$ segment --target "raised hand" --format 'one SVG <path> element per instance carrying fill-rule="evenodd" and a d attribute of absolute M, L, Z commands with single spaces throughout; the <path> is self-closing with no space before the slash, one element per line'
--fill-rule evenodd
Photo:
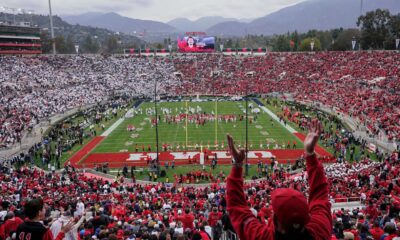
<path fill-rule="evenodd" d="M 61 228 L 61 232 L 67 233 L 68 232 L 72 229 L 75 224 L 73 220 L 70 220 L 65 226 L 63 222 Z"/>
<path fill-rule="evenodd" d="M 314 150 L 320 136 L 323 128 L 322 125 L 318 119 L 313 119 L 309 124 L 309 131 L 305 139 L 304 144 L 305 152 L 310 155 L 314 153 Z"/>
<path fill-rule="evenodd" d="M 237 167 L 242 167 L 245 157 L 245 150 L 243 149 L 239 150 L 235 147 L 232 136 L 229 135 L 229 134 L 227 135 L 228 147 L 231 155 L 232 155 L 235 162 L 234 165 Z"/>

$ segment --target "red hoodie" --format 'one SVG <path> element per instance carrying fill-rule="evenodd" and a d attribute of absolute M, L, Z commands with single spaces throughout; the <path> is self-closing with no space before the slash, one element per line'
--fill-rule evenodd
<path fill-rule="evenodd" d="M 184 230 L 187 230 L 185 229 L 189 228 L 193 230 L 194 226 L 194 219 L 195 219 L 194 215 L 190 213 L 188 214 L 187 215 L 186 213 L 181 216 L 179 216 L 176 218 L 177 220 L 182 222 Z"/>
<path fill-rule="evenodd" d="M 233 167 L 227 181 L 227 208 L 233 226 L 240 239 L 253 240 L 260 239 L 267 240 L 271 240 L 275 239 L 275 228 L 271 220 L 268 225 L 260 223 L 254 216 L 247 205 L 243 189 L 243 181 L 242 174 L 243 168 Z M 325 240 L 331 238 L 332 226 L 331 205 L 328 199 L 328 185 L 322 164 L 317 159 L 315 155 L 307 157 L 307 167 L 308 179 L 310 187 L 309 200 L 309 211 L 311 219 L 305 227 L 315 240 Z"/>
<path fill-rule="evenodd" d="M 374 228 L 370 229 L 370 232 L 374 239 L 375 240 L 380 240 L 382 235 L 384 234 L 384 231 L 379 227 L 372 227 Z"/>

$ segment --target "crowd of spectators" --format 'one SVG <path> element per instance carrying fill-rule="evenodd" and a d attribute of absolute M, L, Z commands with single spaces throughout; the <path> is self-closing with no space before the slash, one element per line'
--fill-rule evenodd
<path fill-rule="evenodd" d="M 89 178 L 84 174 L 68 166 L 60 173 L 43 171 L 39 169 L 26 167 L 1 169 L 0 179 L 1 193 L 0 221 L 2 221 L 0 235 L 4 240 L 17 230 L 18 225 L 26 218 L 26 204 L 32 199 L 42 198 L 45 209 L 43 223 L 50 228 L 54 237 L 60 232 L 60 221 L 66 223 L 73 218 L 75 227 L 65 233 L 66 239 L 84 239 L 118 239 L 206 239 L 220 236 L 223 228 L 232 230 L 226 210 L 226 190 L 223 182 L 216 182 L 206 187 L 202 186 L 198 187 L 181 185 L 177 179 L 174 183 L 135 184 L 123 183 L 119 180 L 111 181 Z M 333 213 L 335 235 L 340 239 L 348 232 L 360 236 L 377 228 L 383 231 L 394 224 L 394 231 L 389 234 L 396 234 L 400 220 L 400 182 L 397 177 L 400 170 L 400 155 L 395 152 L 381 162 L 373 162 L 366 158 L 357 163 L 340 163 L 327 166 L 326 169 L 330 190 L 329 196 L 332 203 L 350 200 L 358 200 L 366 204 L 366 208 L 358 208 L 351 211 L 340 210 Z M 287 187 L 299 190 L 307 195 L 308 190 L 307 175 L 304 170 L 295 174 L 281 167 L 262 180 L 246 182 L 244 186 L 248 202 L 261 222 L 267 221 L 272 212 L 270 206 L 270 193 L 277 188 Z M 207 236 L 202 238 L 195 238 L 196 234 Z"/>
<path fill-rule="evenodd" d="M 168 58 L 156 58 L 152 59 L 124 57 L 85 56 L 7 57 L 0 58 L 0 90 L 1 94 L 0 105 L 0 144 L 4 147 L 20 142 L 24 131 L 42 119 L 67 110 L 108 100 L 114 95 L 123 93 L 132 97 L 150 97 L 154 90 L 154 79 L 158 81 L 158 94 L 175 95 L 204 94 L 225 94 L 234 95 L 250 93 L 267 93 L 276 92 L 292 94 L 295 100 L 317 102 L 332 107 L 357 119 L 368 128 L 371 134 L 378 136 L 379 130 L 391 140 L 400 140 L 399 116 L 400 112 L 399 76 L 399 54 L 392 52 L 375 52 L 320 52 L 311 54 L 297 53 L 270 53 L 265 56 L 243 57 L 215 55 L 191 55 Z"/>
<path fill-rule="evenodd" d="M 252 93 L 289 92 L 298 100 L 319 102 L 337 109 L 358 119 L 367 125 L 372 134 L 377 135 L 380 128 L 391 139 L 398 140 L 400 136 L 399 106 L 400 102 L 399 61 L 399 55 L 391 52 L 365 52 L 359 53 L 333 52 L 309 54 L 293 54 L 271 53 L 264 57 L 251 57 L 243 58 L 213 55 L 200 55 L 175 58 L 173 60 L 93 56 L 23 58 L 9 57 L 0 58 L 0 94 L 0 142 L 8 146 L 21 140 L 23 132 L 40 120 L 73 108 L 109 100 L 117 92 L 132 97 L 150 97 L 153 93 L 154 78 L 158 80 L 160 94 L 243 94 L 247 91 Z M 2 167 L 0 171 L 0 239 L 25 239 L 24 228 L 35 226 L 44 239 L 218 239 L 224 229 L 233 231 L 226 208 L 226 189 L 223 183 L 215 182 L 206 187 L 183 186 L 177 180 L 173 183 L 135 184 L 91 178 L 68 165 L 60 174 L 54 171 L 46 172 L 33 167 Z M 398 177 L 400 169 L 400 155 L 398 151 L 387 155 L 381 155 L 378 162 L 371 161 L 367 155 L 362 155 L 354 162 L 340 161 L 325 168 L 330 188 L 329 196 L 332 203 L 358 199 L 367 206 L 350 210 L 334 210 L 332 216 L 333 220 L 332 239 L 394 239 L 400 236 L 400 181 Z M 281 166 L 261 180 L 246 182 L 244 188 L 249 206 L 261 222 L 271 221 L 270 193 L 276 188 L 289 187 L 308 194 L 307 174 L 304 170 L 295 174 Z M 321 136 L 322 140 L 337 147 L 339 157 L 346 158 L 342 145 L 347 150 L 347 141 L 352 141 L 350 136 L 334 134 L 328 131 Z M 69 136 L 80 141 L 79 129 L 70 128 L 66 133 L 57 127 L 51 140 L 57 142 L 58 136 Z M 30 157 L 22 156 L 14 160 L 19 163 L 30 165 Z M 173 72 L 182 72 L 182 79 L 175 76 Z"/>
<path fill-rule="evenodd" d="M 23 58 L 17 57 L 0 57 L 0 64 L 0 145 L 4 148 L 20 142 L 25 131 L 32 127 L 41 120 L 46 119 L 56 114 L 61 114 L 71 109 L 96 104 L 110 99 L 116 95 L 124 95 L 130 97 L 148 97 L 152 95 L 154 87 L 154 79 L 158 80 L 159 94 L 163 94 L 177 83 L 173 74 L 174 66 L 166 60 L 149 60 L 141 58 L 108 57 L 98 55 L 94 56 L 57 56 L 27 57 Z"/>
<path fill-rule="evenodd" d="M 336 109 L 357 119 L 368 128 L 371 134 L 378 136 L 380 128 L 390 140 L 400 140 L 400 89 L 399 68 L 400 55 L 395 52 L 375 52 L 321 52 L 309 54 L 301 53 L 269 53 L 265 56 L 244 57 L 212 55 L 197 55 L 184 58 L 176 58 L 174 61 L 177 71 L 181 72 L 184 80 L 177 92 L 181 94 L 193 93 L 220 94 L 249 94 L 256 93 L 260 94 L 273 92 L 290 93 L 296 100 L 310 102 L 317 102 Z"/>

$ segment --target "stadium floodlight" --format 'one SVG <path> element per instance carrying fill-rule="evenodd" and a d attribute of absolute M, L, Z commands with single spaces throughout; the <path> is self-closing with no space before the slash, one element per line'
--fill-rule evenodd
<path fill-rule="evenodd" d="M 396 38 L 395 43 L 396 41 L 396 49 L 399 49 L 400 39 L 400 38 Z"/>
<path fill-rule="evenodd" d="M 53 55 L 57 54 L 56 53 L 56 49 L 54 33 L 53 21 L 52 14 L 51 0 L 48 0 L 49 8 L 49 15 L 50 21 L 51 37 L 52 41 Z"/>
<path fill-rule="evenodd" d="M 352 49 L 354 52 L 356 45 L 357 42 L 355 37 L 353 37 L 352 40 Z"/>
<path fill-rule="evenodd" d="M 315 40 L 313 39 L 311 39 L 310 44 L 310 48 L 312 52 L 314 49 L 315 44 Z"/>
<path fill-rule="evenodd" d="M 119 53 L 123 54 L 121 53 L 123 53 L 122 46 L 122 41 L 120 40 L 117 41 L 119 48 Z"/>
<path fill-rule="evenodd" d="M 75 44 L 76 55 L 77 54 L 79 54 L 79 44 Z"/>
<path fill-rule="evenodd" d="M 158 78 L 162 77 L 161 76 L 159 72 L 157 72 L 157 76 L 154 79 L 154 104 L 155 122 L 156 141 L 156 159 L 155 159 L 157 175 L 161 174 L 160 173 L 159 156 L 159 138 L 158 123 L 159 119 L 158 115 L 157 100 L 157 90 Z M 152 170 L 152 167 L 151 168 Z"/>

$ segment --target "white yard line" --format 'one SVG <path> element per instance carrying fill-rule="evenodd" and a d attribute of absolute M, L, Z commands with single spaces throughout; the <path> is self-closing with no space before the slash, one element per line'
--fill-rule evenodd
<path fill-rule="evenodd" d="M 125 119 L 126 118 L 121 118 L 118 120 L 111 126 L 102 134 L 101 135 L 101 136 L 106 137 L 110 135 L 121 123 L 122 125 L 122 123 Z"/>
<path fill-rule="evenodd" d="M 296 133 L 298 132 L 287 124 L 285 125 L 283 122 L 279 121 L 279 119 L 274 113 L 264 106 L 258 106 L 271 117 L 275 120 L 281 125 L 285 128 L 291 133 L 294 134 L 292 133 Z"/>
<path fill-rule="evenodd" d="M 125 118 L 123 117 L 118 120 L 111 126 L 102 134 L 101 135 L 101 136 L 106 137 L 110 135 L 118 126 L 124 122 Z M 133 113 L 133 109 L 131 109 L 125 114 L 128 115 Z"/>

